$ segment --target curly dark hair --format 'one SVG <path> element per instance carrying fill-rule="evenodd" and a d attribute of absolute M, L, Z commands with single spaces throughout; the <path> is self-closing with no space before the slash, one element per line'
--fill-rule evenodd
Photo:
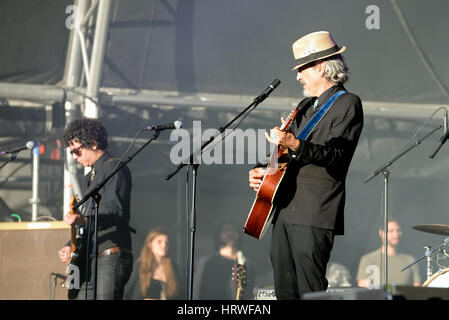
<path fill-rule="evenodd" d="M 71 141 L 76 141 L 89 148 L 93 147 L 95 144 L 101 150 L 105 150 L 108 145 L 108 134 L 105 127 L 103 125 L 98 119 L 85 118 L 81 118 L 73 121 L 68 124 L 64 130 L 63 135 L 63 141 L 65 147 L 69 147 Z"/>

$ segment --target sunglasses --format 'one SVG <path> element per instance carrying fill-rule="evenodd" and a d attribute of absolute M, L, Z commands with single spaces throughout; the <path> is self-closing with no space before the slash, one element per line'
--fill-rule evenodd
<path fill-rule="evenodd" d="M 82 149 L 86 146 L 82 145 L 78 147 L 71 150 L 70 151 L 71 155 L 74 156 L 72 155 L 80 156 L 81 154 Z"/>
<path fill-rule="evenodd" d="M 313 62 L 308 63 L 297 69 L 297 71 L 298 73 L 304 71 L 306 69 L 316 65 L 318 63 L 317 61 L 313 61 Z"/>

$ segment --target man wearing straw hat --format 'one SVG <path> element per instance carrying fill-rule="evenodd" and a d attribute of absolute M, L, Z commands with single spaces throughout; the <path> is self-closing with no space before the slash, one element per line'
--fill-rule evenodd
<path fill-rule="evenodd" d="M 286 132 L 278 127 L 273 128 L 271 136 L 267 135 L 267 141 L 288 149 L 290 157 L 286 172 L 279 186 L 274 202 L 274 212 L 270 256 L 274 272 L 275 291 L 277 299 L 301 299 L 303 293 L 326 290 L 328 285 L 325 275 L 335 235 L 343 235 L 344 228 L 345 182 L 349 166 L 356 148 L 363 126 L 363 113 L 361 100 L 357 95 L 347 92 L 343 85 L 349 78 L 348 68 L 341 54 L 346 50 L 345 46 L 339 47 L 328 31 L 319 31 L 304 36 L 293 43 L 292 47 L 296 65 L 292 70 L 297 72 L 296 80 L 301 83 L 305 98 L 299 104 L 299 109 L 291 126 Z M 261 184 L 267 169 L 259 167 L 249 171 L 249 186 L 257 191 Z"/>

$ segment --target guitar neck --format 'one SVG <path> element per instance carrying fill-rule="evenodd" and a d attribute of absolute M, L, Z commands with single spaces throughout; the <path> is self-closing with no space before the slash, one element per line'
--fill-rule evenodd
<path fill-rule="evenodd" d="M 242 300 L 244 291 L 243 288 L 239 287 L 238 286 L 236 296 L 236 300 Z"/>
<path fill-rule="evenodd" d="M 294 120 L 299 109 L 299 106 L 298 106 L 293 110 L 292 110 L 286 120 L 280 127 L 281 130 L 284 131 L 288 130 L 290 127 L 293 121 Z"/>
<path fill-rule="evenodd" d="M 72 253 L 75 251 L 76 247 L 76 241 L 77 231 L 76 226 L 72 224 L 71 227 L 71 245 Z M 77 203 L 79 200 L 77 196 L 75 195 L 73 196 L 72 197 L 70 203 L 70 214 L 72 215 L 76 214 L 73 210 L 73 208 Z"/>

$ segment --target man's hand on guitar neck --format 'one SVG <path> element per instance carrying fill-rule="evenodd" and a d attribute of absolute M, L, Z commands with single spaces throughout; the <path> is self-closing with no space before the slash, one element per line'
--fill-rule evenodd
<path fill-rule="evenodd" d="M 84 216 L 80 214 L 71 214 L 70 212 L 65 214 L 63 219 L 67 224 L 72 225 L 82 225 L 82 226 L 86 225 L 87 221 L 87 218 Z"/>
<path fill-rule="evenodd" d="M 300 142 L 292 133 L 288 131 L 286 132 L 282 131 L 282 129 L 278 127 L 274 127 L 271 131 L 271 132 L 270 136 L 267 132 L 265 132 L 266 138 L 270 143 L 277 145 L 284 148 L 288 148 L 292 150 L 292 151 L 296 151 L 299 146 Z M 281 117 L 282 124 L 286 123 L 285 122 L 285 119 Z"/>

